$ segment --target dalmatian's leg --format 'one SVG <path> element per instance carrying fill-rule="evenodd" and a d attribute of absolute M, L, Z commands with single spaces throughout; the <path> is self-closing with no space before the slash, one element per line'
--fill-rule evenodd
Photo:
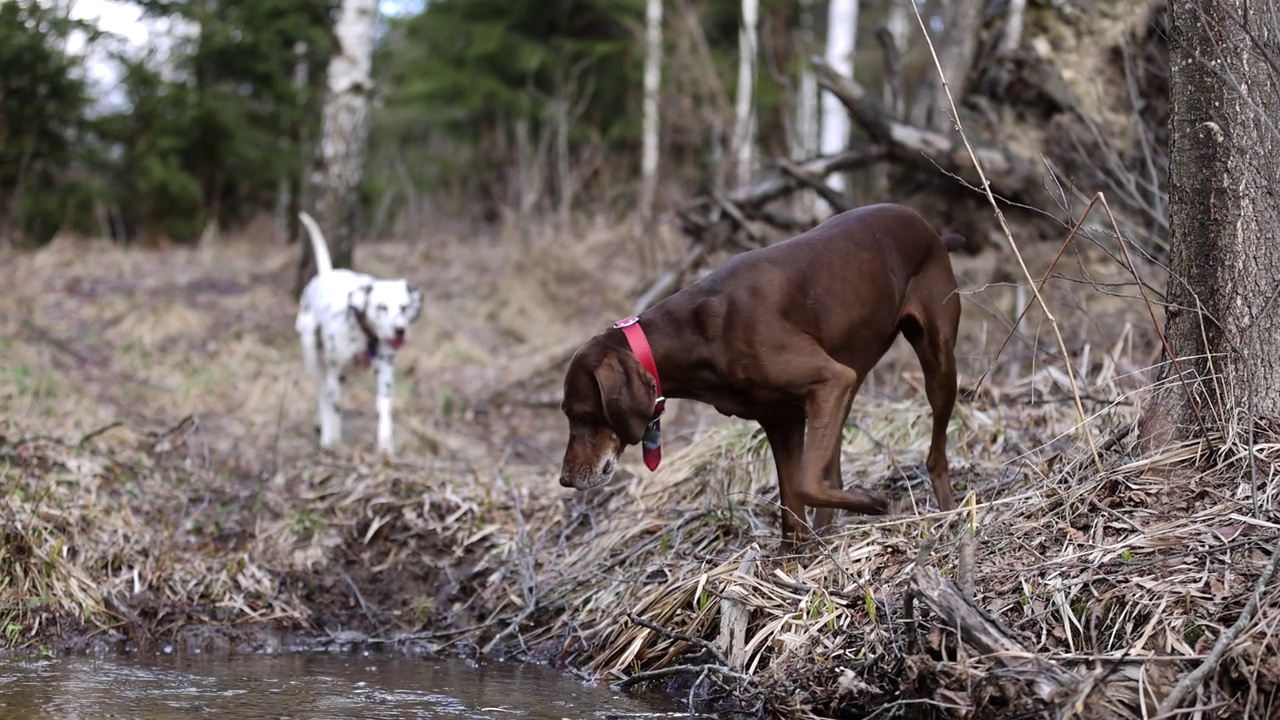
<path fill-rule="evenodd" d="M 307 374 L 313 382 L 317 396 L 322 398 L 324 378 L 321 366 L 321 330 L 310 310 L 310 304 L 304 300 L 296 322 L 296 329 L 299 335 L 304 367 Z M 316 419 L 315 432 L 319 435 L 322 413 L 318 412 Z"/>
<path fill-rule="evenodd" d="M 305 331 L 300 334 L 304 366 L 309 376 L 319 384 L 322 376 L 320 364 L 319 329 L 318 328 Z"/>
<path fill-rule="evenodd" d="M 394 389 L 393 357 L 380 354 L 374 359 L 377 385 L 376 392 L 376 406 L 378 418 L 377 433 L 377 443 L 379 451 L 389 455 L 393 453 L 393 441 L 392 400 Z"/>
<path fill-rule="evenodd" d="M 325 352 L 323 376 L 323 385 L 319 394 L 320 442 L 322 447 L 331 448 L 341 441 L 341 424 L 340 409 L 342 390 L 342 367 L 335 351 Z M 334 339 L 331 335 L 328 339 L 330 348 L 335 346 Z"/>

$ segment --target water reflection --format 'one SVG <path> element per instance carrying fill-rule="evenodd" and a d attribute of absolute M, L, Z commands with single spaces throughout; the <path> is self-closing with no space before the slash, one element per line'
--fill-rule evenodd
<path fill-rule="evenodd" d="M 565 718 L 679 717 L 668 708 L 601 687 L 590 687 L 551 668 L 502 663 L 475 666 L 459 659 L 419 659 L 393 655 L 335 655 L 301 653 L 284 655 L 200 656 L 140 660 L 129 658 L 67 658 L 39 659 L 0 656 L 0 717 L 67 720 L 134 718 L 153 720 L 219 716 L 250 719 L 294 720 L 443 718 L 504 720 L 514 718 L 560 719 Z"/>

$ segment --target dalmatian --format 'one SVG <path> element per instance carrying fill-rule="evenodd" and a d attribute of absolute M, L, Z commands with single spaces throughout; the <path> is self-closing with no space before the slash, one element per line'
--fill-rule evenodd
<path fill-rule="evenodd" d="M 305 212 L 300 212 L 299 217 L 309 236 L 318 272 L 303 289 L 295 325 L 300 338 L 305 368 L 317 384 L 320 447 L 331 448 L 341 441 L 340 401 L 345 372 L 352 366 L 373 367 L 376 378 L 377 450 L 389 456 L 392 452 L 392 426 L 393 364 L 396 352 L 405 343 L 407 326 L 419 316 L 423 295 L 403 279 L 386 280 L 345 269 L 335 269 L 325 240 L 316 222 Z"/>

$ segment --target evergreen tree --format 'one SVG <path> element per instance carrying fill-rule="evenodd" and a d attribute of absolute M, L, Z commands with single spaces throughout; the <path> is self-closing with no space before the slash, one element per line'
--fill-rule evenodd
<path fill-rule="evenodd" d="M 85 178 L 76 168 L 82 161 L 78 151 L 86 129 L 87 88 L 79 70 L 79 59 L 64 52 L 70 35 L 78 30 L 89 34 L 89 43 L 97 39 L 95 30 L 30 0 L 0 1 L 0 245 L 10 244 L 16 239 L 34 243 L 46 242 L 68 219 L 68 213 L 84 199 Z"/>
<path fill-rule="evenodd" d="M 208 220 L 213 219 L 231 227 L 274 209 L 282 178 L 292 181 L 301 175 L 310 150 L 300 146 L 299 126 L 318 127 L 318 105 L 315 83 L 300 88 L 293 85 L 298 46 L 307 49 L 303 59 L 313 80 L 321 78 L 331 45 L 329 33 L 333 3 L 328 0 L 144 0 L 140 3 L 149 14 L 177 16 L 198 28 L 177 65 L 182 81 L 164 84 L 151 69 L 134 64 L 124 80 L 135 103 L 159 102 L 153 114 L 144 107 L 141 118 L 129 118 L 123 123 L 133 131 L 121 141 L 138 143 L 125 152 L 130 170 L 141 172 L 139 192 L 150 186 L 162 190 L 165 198 L 139 199 L 151 217 L 138 217 L 139 224 L 152 226 L 179 239 L 191 239 Z"/>

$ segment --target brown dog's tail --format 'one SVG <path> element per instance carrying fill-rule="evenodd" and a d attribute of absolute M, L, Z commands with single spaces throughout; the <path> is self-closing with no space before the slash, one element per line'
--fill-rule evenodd
<path fill-rule="evenodd" d="M 980 241 L 966 239 L 965 237 L 956 233 L 948 233 L 941 238 L 944 245 L 948 252 L 953 252 L 963 249 L 970 255 L 976 255 L 982 250 Z"/>

